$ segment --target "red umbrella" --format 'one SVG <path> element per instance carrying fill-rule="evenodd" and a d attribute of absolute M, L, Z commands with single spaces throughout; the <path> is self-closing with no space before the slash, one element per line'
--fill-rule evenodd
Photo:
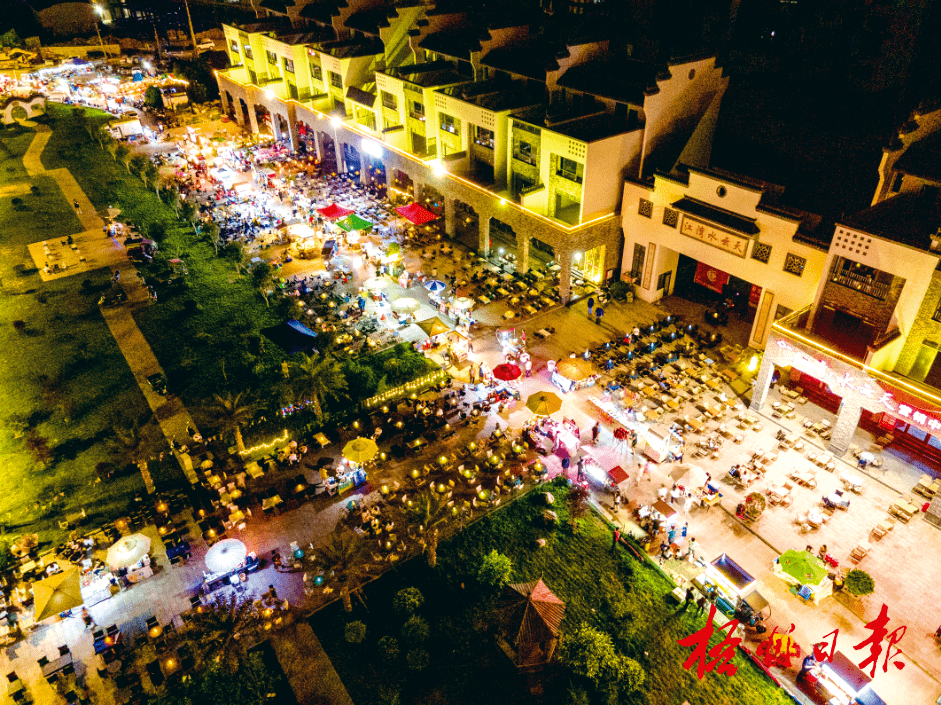
<path fill-rule="evenodd" d="M 514 364 L 504 363 L 494 368 L 492 373 L 495 378 L 504 381 L 511 381 L 519 378 L 522 373 L 520 367 Z"/>
<path fill-rule="evenodd" d="M 330 220 L 337 220 L 345 217 L 353 213 L 353 211 L 336 205 L 337 204 L 333 203 L 327 207 L 316 209 L 321 215 Z"/>
<path fill-rule="evenodd" d="M 624 428 L 618 427 L 614 432 L 614 437 L 618 440 L 624 440 L 628 437 L 628 433 Z"/>
<path fill-rule="evenodd" d="M 423 225 L 439 217 L 417 203 L 413 203 L 407 206 L 402 206 L 395 209 L 397 213 L 411 222 L 416 225 Z"/>

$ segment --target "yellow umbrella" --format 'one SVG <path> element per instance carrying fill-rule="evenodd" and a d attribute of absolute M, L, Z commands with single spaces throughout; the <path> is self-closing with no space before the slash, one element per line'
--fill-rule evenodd
<path fill-rule="evenodd" d="M 84 601 L 80 589 L 80 574 L 77 567 L 72 566 L 66 570 L 33 584 L 35 621 L 37 622 L 65 611 L 82 605 Z"/>
<path fill-rule="evenodd" d="M 551 392 L 546 392 L 542 391 L 529 396 L 526 403 L 527 408 L 535 414 L 542 416 L 547 416 L 555 413 L 561 409 L 562 401 L 558 396 Z"/>
<path fill-rule="evenodd" d="M 434 317 L 417 322 L 418 327 L 422 329 L 428 336 L 433 337 L 440 334 L 448 332 L 453 328 L 438 316 L 434 316 Z"/>
<path fill-rule="evenodd" d="M 378 453 L 378 446 L 372 439 L 366 438 L 356 438 L 346 444 L 343 450 L 343 456 L 349 461 L 360 464 L 367 462 L 373 458 Z"/>
<path fill-rule="evenodd" d="M 593 365 L 582 358 L 567 358 L 563 360 L 557 365 L 556 370 L 559 374 L 567 379 L 574 381 L 579 381 L 589 377 L 595 373 Z"/>

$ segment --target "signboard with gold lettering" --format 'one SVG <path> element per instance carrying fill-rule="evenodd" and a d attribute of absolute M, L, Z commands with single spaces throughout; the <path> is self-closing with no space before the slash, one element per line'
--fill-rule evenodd
<path fill-rule="evenodd" d="M 684 215 L 680 227 L 680 232 L 687 236 L 742 258 L 746 257 L 751 238 L 731 233 L 703 221 Z"/>

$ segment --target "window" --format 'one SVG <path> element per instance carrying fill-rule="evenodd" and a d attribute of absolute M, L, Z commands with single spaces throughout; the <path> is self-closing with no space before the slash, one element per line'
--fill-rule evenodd
<path fill-rule="evenodd" d="M 514 152 L 514 157 L 519 160 L 530 164 L 534 164 L 533 151 L 532 145 L 525 141 L 521 140 L 517 142 Z"/>
<path fill-rule="evenodd" d="M 559 157 L 559 167 L 557 175 L 572 181 L 581 182 L 581 177 L 579 171 L 580 165 L 573 160 L 568 159 L 564 157 Z"/>
<path fill-rule="evenodd" d="M 284 58 L 283 61 L 285 71 L 291 73 L 295 73 L 294 64 L 293 60 L 291 59 Z"/>
<path fill-rule="evenodd" d="M 905 173 L 897 173 L 894 178 L 891 187 L 890 191 L 893 193 L 898 193 L 901 189 L 903 184 Z"/>
<path fill-rule="evenodd" d="M 382 103 L 383 107 L 393 110 L 397 110 L 397 99 L 395 95 L 385 91 L 380 91 Z"/>
<path fill-rule="evenodd" d="M 317 80 L 323 82 L 322 68 L 320 65 L 310 64 L 310 68 L 311 74 L 312 79 Z"/>
<path fill-rule="evenodd" d="M 631 278 L 638 283 L 642 275 L 645 260 L 646 250 L 645 246 L 635 243 L 633 253 L 631 272 Z"/>
<path fill-rule="evenodd" d="M 410 116 L 416 119 L 423 120 L 425 119 L 425 115 L 423 103 L 420 101 L 415 101 L 411 101 Z"/>
<path fill-rule="evenodd" d="M 277 66 L 278 62 L 278 57 L 276 53 L 266 49 L 266 54 L 269 65 L 270 64 Z"/>
<path fill-rule="evenodd" d="M 755 242 L 752 252 L 752 258 L 763 263 L 767 264 L 770 258 L 772 250 L 772 246 L 761 242 Z"/>
<path fill-rule="evenodd" d="M 678 211 L 670 208 L 665 208 L 663 218 L 663 224 L 671 227 L 676 228 L 678 223 Z"/>
<path fill-rule="evenodd" d="M 785 260 L 784 271 L 798 276 L 802 275 L 806 262 L 806 258 L 801 257 L 792 253 L 788 253 Z"/>
<path fill-rule="evenodd" d="M 233 39 L 230 45 L 232 53 L 237 54 L 239 54 L 239 45 L 237 40 Z"/>
<path fill-rule="evenodd" d="M 244 57 L 248 59 L 253 59 L 253 56 L 252 51 L 250 45 L 246 44 L 243 47 L 244 53 Z"/>
<path fill-rule="evenodd" d="M 474 140 L 476 144 L 490 149 L 494 149 L 494 135 L 493 131 L 480 127 L 476 127 Z"/>
<path fill-rule="evenodd" d="M 653 203 L 646 199 L 641 198 L 639 202 L 639 215 L 649 218 L 652 218 L 653 208 Z"/>
<path fill-rule="evenodd" d="M 330 71 L 329 74 L 330 84 L 334 87 L 338 88 L 342 88 L 343 84 L 340 74 Z"/>
<path fill-rule="evenodd" d="M 669 286 L 672 273 L 673 272 L 668 270 L 659 275 L 657 283 L 657 290 L 661 290 L 665 289 Z"/>
<path fill-rule="evenodd" d="M 441 113 L 441 119 L 440 126 L 442 130 L 449 132 L 453 134 L 457 134 L 458 130 L 455 119 L 452 116 Z"/>
<path fill-rule="evenodd" d="M 534 134 L 534 135 L 538 136 L 542 133 L 539 129 L 518 121 L 514 121 L 514 127 L 517 129 Z"/>

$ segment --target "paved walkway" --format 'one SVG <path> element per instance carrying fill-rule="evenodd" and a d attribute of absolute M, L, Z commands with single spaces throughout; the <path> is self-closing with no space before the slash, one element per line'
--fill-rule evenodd
<path fill-rule="evenodd" d="M 76 246 L 86 255 L 86 261 L 80 266 L 70 267 L 60 274 L 46 275 L 42 270 L 44 262 L 41 243 L 34 244 L 30 250 L 44 280 L 78 274 L 84 271 L 105 267 L 121 272 L 120 284 L 129 297 L 126 304 L 113 307 L 102 307 L 102 314 L 122 352 L 161 428 L 168 441 L 175 439 L 182 441 L 188 438 L 187 427 L 195 428 L 192 418 L 177 397 L 166 398 L 154 392 L 146 379 L 151 375 L 162 372 L 160 365 L 133 318 L 133 309 L 149 300 L 147 291 L 121 245 L 112 238 L 102 237 L 104 222 L 98 215 L 94 206 L 67 168 L 48 170 L 42 164 L 41 155 L 52 134 L 47 126 L 38 126 L 36 134 L 22 160 L 29 176 L 47 175 L 55 179 L 67 201 L 79 203 L 77 214 L 85 231 L 74 237 Z M 197 482 L 197 477 L 190 464 L 177 456 L 190 483 Z M 148 492 L 155 492 L 155 486 L 148 470 L 141 470 Z"/>
<path fill-rule="evenodd" d="M 333 665 L 313 631 L 306 620 L 300 620 L 274 635 L 271 641 L 280 664 L 290 684 L 299 705 L 354 705 Z"/>

